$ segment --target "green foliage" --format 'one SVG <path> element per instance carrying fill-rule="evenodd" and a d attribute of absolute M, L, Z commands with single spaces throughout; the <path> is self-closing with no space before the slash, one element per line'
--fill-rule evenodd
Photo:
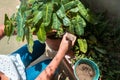
<path fill-rule="evenodd" d="M 41 24 L 41 28 L 40 26 L 39 29 L 37 33 L 38 39 L 42 41 L 40 42 L 44 42 L 46 39 L 46 34 L 44 24 Z"/>
<path fill-rule="evenodd" d="M 115 24 L 118 24 L 113 22 L 112 23 L 106 19 L 105 14 L 101 14 L 99 17 L 99 23 L 95 25 L 87 25 L 87 27 L 85 27 L 85 34 L 81 37 L 84 37 L 86 39 L 87 43 L 87 51 L 85 55 L 84 52 L 80 51 L 79 46 L 79 45 L 77 42 L 73 49 L 75 53 L 75 58 L 74 58 L 71 60 L 73 64 L 78 60 L 82 58 L 87 58 L 92 60 L 97 63 L 98 67 L 99 65 L 100 73 L 101 75 L 99 76 L 103 79 L 101 80 L 119 80 L 120 78 L 120 68 L 119 70 L 120 62 L 120 55 L 119 57 L 120 48 L 119 46 L 120 42 L 116 42 L 116 41 L 119 37 L 120 36 L 115 34 L 119 34 L 120 27 L 115 27 Z"/>
<path fill-rule="evenodd" d="M 77 36 L 77 38 L 74 48 L 73 46 L 73 50 L 75 53 L 75 59 L 72 60 L 73 64 L 74 63 L 81 58 L 88 58 L 95 61 L 98 65 L 100 69 L 101 73 L 101 78 L 102 76 L 103 80 L 119 80 L 119 77 L 120 71 L 118 66 L 115 66 L 119 64 L 114 57 L 109 54 L 113 53 L 111 52 L 114 48 L 119 51 L 120 46 L 116 46 L 120 41 L 120 36 L 115 36 L 120 34 L 119 31 L 120 27 L 119 29 L 115 29 L 112 31 L 108 33 L 106 30 L 108 23 L 108 21 L 104 21 L 104 20 L 100 18 L 105 16 L 99 15 L 97 17 L 91 13 L 89 9 L 88 9 L 82 4 L 80 0 L 22 0 L 20 7 L 17 12 L 18 13 L 12 14 L 14 15 L 9 18 L 6 13 L 5 15 L 5 19 L 4 23 L 5 27 L 5 33 L 9 38 L 16 30 L 17 35 L 17 39 L 18 41 L 22 41 L 25 39 L 27 39 L 28 44 L 28 48 L 31 53 L 33 50 L 33 33 L 36 34 L 40 42 L 45 42 L 47 35 L 47 34 L 53 30 L 57 30 L 57 34 L 56 35 L 57 37 L 61 37 L 65 32 L 69 32 Z"/>
<path fill-rule="evenodd" d="M 60 26 L 61 28 L 61 23 L 58 18 L 56 14 L 54 12 L 53 14 L 53 22 L 52 29 L 59 30 Z"/>
<path fill-rule="evenodd" d="M 21 3 L 21 4 L 17 12 L 14 17 L 11 17 L 10 20 L 6 14 L 5 17 L 5 27 L 6 25 L 5 31 L 6 35 L 10 37 L 14 31 L 15 29 L 17 33 L 17 40 L 20 41 L 24 40 L 26 38 L 28 42 L 28 48 L 31 53 L 32 51 L 33 41 L 32 37 L 33 33 L 36 33 L 39 40 L 39 41 L 44 42 L 45 42 L 47 33 L 52 31 L 53 29 L 56 30 L 57 30 L 57 36 L 59 36 L 65 32 L 67 32 L 66 31 L 74 34 L 79 37 L 83 35 L 84 35 L 84 28 L 86 27 L 86 23 L 90 23 L 95 24 L 97 23 L 97 21 L 93 15 L 93 14 L 88 13 L 91 12 L 87 9 L 85 7 L 79 0 L 43 0 L 22 0 Z M 87 51 L 82 48 L 81 43 L 80 46 L 80 50 L 84 52 L 84 53 Z M 88 43 L 84 44 L 87 45 L 87 44 Z"/>
<path fill-rule="evenodd" d="M 88 52 L 87 51 L 87 43 L 85 39 L 78 39 L 78 43 L 80 48 L 80 52 L 81 51 L 84 53 Z"/>
<path fill-rule="evenodd" d="M 14 16 L 13 14 L 12 18 L 9 19 L 6 13 L 5 16 L 5 22 L 4 20 L 5 28 L 5 33 L 7 36 L 11 36 L 14 31 L 14 26 L 15 28 L 14 23 Z"/>

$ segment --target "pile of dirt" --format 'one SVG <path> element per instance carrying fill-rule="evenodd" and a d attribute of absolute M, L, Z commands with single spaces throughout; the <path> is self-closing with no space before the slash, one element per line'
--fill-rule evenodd
<path fill-rule="evenodd" d="M 87 64 L 83 63 L 81 64 L 79 64 L 76 68 L 76 73 L 79 79 L 82 80 L 93 80 L 93 78 L 95 74 L 94 70 Z"/>

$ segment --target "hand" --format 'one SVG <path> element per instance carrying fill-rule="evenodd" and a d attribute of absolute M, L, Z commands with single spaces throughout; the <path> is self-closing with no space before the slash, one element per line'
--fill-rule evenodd
<path fill-rule="evenodd" d="M 46 68 L 46 69 L 41 72 L 41 74 L 34 80 L 51 80 L 52 77 L 55 71 L 58 67 L 61 61 L 62 61 L 65 54 L 68 50 L 69 48 L 73 46 L 76 39 L 76 37 L 71 34 L 67 33 L 63 36 L 63 37 L 58 51 L 54 58 L 53 59 L 50 63 Z"/>
<path fill-rule="evenodd" d="M 4 25 L 1 25 L 0 23 L 0 40 L 4 35 Z"/>
<path fill-rule="evenodd" d="M 62 39 L 59 49 L 62 50 L 67 51 L 74 45 L 76 38 L 77 37 L 69 33 L 65 33 L 65 34 Z"/>
<path fill-rule="evenodd" d="M 4 73 L 0 72 L 0 80 L 10 80 Z"/>

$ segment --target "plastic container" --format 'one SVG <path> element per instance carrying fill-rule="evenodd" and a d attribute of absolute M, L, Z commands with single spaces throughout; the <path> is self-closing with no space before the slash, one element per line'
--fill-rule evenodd
<path fill-rule="evenodd" d="M 89 59 L 85 58 L 79 60 L 75 63 L 74 68 L 74 74 L 77 80 L 80 80 L 77 75 L 76 73 L 76 69 L 77 65 L 81 64 L 82 63 L 88 64 L 91 68 L 92 66 L 93 71 L 94 69 L 95 74 L 93 78 L 93 80 L 98 80 L 100 75 L 98 66 L 97 65 L 95 62 Z"/>

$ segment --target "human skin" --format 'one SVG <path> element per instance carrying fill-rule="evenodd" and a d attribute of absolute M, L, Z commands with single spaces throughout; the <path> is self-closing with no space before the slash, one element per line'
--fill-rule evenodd
<path fill-rule="evenodd" d="M 0 40 L 4 35 L 4 25 L 0 24 Z"/>
<path fill-rule="evenodd" d="M 0 72 L 0 80 L 9 80 L 9 78 L 5 75 L 3 74 L 5 73 Z"/>
<path fill-rule="evenodd" d="M 62 40 L 58 51 L 56 55 L 50 63 L 46 68 L 43 72 L 42 70 L 42 73 L 35 79 L 38 80 L 51 80 L 52 76 L 53 76 L 55 71 L 58 67 L 60 63 L 64 57 L 65 55 L 72 45 L 74 45 L 74 42 L 69 40 L 67 37 L 67 34 L 64 35 Z M 74 41 L 75 41 L 75 40 L 74 39 Z"/>
<path fill-rule="evenodd" d="M 4 35 L 4 25 L 0 24 L 0 40 Z M 9 80 L 9 79 L 4 73 L 0 72 L 0 80 Z"/>
<path fill-rule="evenodd" d="M 66 53 L 72 46 L 73 44 L 74 46 L 74 41 L 69 40 L 68 36 L 66 35 L 69 33 L 66 33 L 63 37 L 63 38 L 60 45 L 59 49 L 56 55 L 50 63 L 46 68 L 47 69 L 43 70 L 42 74 L 41 72 L 40 75 L 35 79 L 38 80 L 51 80 L 52 77 L 55 71 L 58 67 L 58 66 L 62 60 Z M 7 76 L 0 72 L 0 80 L 9 80 L 9 78 Z M 4 25 L 0 25 L 0 38 L 2 38 L 4 33 Z"/>

